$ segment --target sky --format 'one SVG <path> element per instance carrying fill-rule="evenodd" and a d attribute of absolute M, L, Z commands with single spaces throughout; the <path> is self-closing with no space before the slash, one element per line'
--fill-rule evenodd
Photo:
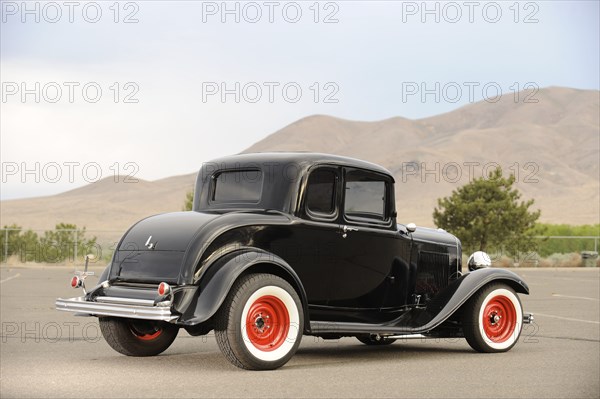
<path fill-rule="evenodd" d="M 0 1 L 0 79 L 2 84 L 0 114 L 1 200 L 56 194 L 117 174 L 148 180 L 195 172 L 204 161 L 241 151 L 270 134 L 299 119 L 314 114 L 325 114 L 352 120 L 373 121 L 399 116 L 417 119 L 446 112 L 493 95 L 508 96 L 523 88 L 559 86 L 596 90 L 600 88 L 599 1 L 463 1 L 449 2 L 429 1 L 296 1 L 219 2 L 203 1 L 44 2 Z"/>

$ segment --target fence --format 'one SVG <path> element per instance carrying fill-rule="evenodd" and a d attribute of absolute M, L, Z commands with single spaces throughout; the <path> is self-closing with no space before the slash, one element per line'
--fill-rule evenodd
<path fill-rule="evenodd" d="M 536 238 L 541 239 L 543 244 L 543 242 L 547 242 L 551 240 L 563 240 L 563 244 L 553 248 L 559 250 L 553 253 L 567 253 L 574 252 L 591 251 L 598 252 L 598 245 L 600 240 L 600 236 L 537 236 Z M 592 247 L 592 241 L 593 243 L 593 250 Z"/>
<path fill-rule="evenodd" d="M 96 255 L 97 261 L 107 262 L 110 258 L 124 231 L 120 230 L 89 230 L 70 228 L 46 230 L 27 230 L 19 228 L 1 228 L 0 233 L 0 256 L 2 263 L 12 262 L 16 264 L 30 262 L 57 263 L 81 263 L 84 255 L 91 252 Z M 598 252 L 600 236 L 536 236 L 540 241 L 539 250 L 533 255 L 537 258 L 549 256 L 558 253 L 580 253 L 584 251 L 591 251 Z"/>
<path fill-rule="evenodd" d="M 74 228 L 69 228 L 45 230 L 37 230 L 17 228 L 1 228 L 0 233 L 0 256 L 2 263 L 24 263 L 29 262 L 62 264 L 67 263 L 81 263 L 86 254 L 93 253 L 99 262 L 109 260 L 123 232 L 114 230 L 89 230 Z"/>

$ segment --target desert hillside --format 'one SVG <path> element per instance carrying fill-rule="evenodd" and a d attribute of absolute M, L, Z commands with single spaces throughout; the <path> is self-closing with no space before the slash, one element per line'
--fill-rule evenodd
<path fill-rule="evenodd" d="M 577 224 L 598 223 L 599 217 L 600 111 L 599 92 L 561 88 L 547 88 L 539 91 L 535 96 L 537 103 L 515 103 L 512 97 L 504 96 L 498 103 L 478 102 L 445 114 L 418 120 L 410 120 L 398 117 L 376 122 L 361 122 L 344 120 L 327 116 L 311 116 L 293 123 L 252 146 L 246 152 L 299 150 L 325 152 L 356 157 L 380 164 L 391 170 L 397 181 L 396 196 L 400 220 L 430 225 L 432 211 L 439 197 L 448 195 L 457 187 L 468 182 L 470 173 L 478 178 L 488 166 L 501 165 L 507 173 L 518 170 L 518 188 L 526 199 L 535 198 L 536 204 L 542 211 L 542 221 Z"/>
<path fill-rule="evenodd" d="M 518 169 L 518 187 L 526 199 L 535 198 L 537 207 L 542 210 L 542 221 L 556 223 L 586 224 L 599 222 L 600 92 L 554 87 L 540 90 L 535 96 L 537 103 L 515 103 L 512 96 L 505 96 L 497 103 L 480 102 L 468 105 L 451 112 L 419 120 L 411 120 L 399 117 L 373 122 L 351 121 L 323 115 L 310 116 L 294 122 L 253 145 L 244 152 L 285 151 L 317 151 L 350 156 L 381 164 L 393 172 L 397 182 L 396 196 L 400 221 L 432 225 L 432 211 L 439 197 L 448 195 L 458 186 L 466 183 L 470 175 L 481 176 L 486 166 L 498 163 L 509 173 Z M 49 229 L 59 222 L 70 222 L 82 226 L 100 237 L 116 237 L 135 220 L 156 213 L 181 210 L 186 191 L 194 185 L 195 173 L 158 180 L 133 183 L 115 182 L 110 178 L 54 196 L 1 202 L 1 225 L 15 223 L 31 229 Z"/>

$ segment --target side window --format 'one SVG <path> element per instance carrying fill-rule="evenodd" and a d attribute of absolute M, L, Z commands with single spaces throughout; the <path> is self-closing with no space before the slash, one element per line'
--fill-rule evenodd
<path fill-rule="evenodd" d="M 344 193 L 345 191 L 344 210 L 347 219 L 362 222 L 383 222 L 387 220 L 386 209 L 386 182 L 375 175 L 359 171 L 351 171 L 346 174 Z"/>
<path fill-rule="evenodd" d="M 335 213 L 336 183 L 336 173 L 334 170 L 326 168 L 320 168 L 311 172 L 308 179 L 305 204 L 306 212 L 313 215 L 326 217 L 331 216 Z"/>

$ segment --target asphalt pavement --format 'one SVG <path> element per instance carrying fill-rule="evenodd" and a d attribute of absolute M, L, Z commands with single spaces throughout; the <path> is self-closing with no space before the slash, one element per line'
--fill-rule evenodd
<path fill-rule="evenodd" d="M 62 267 L 7 268 L 3 264 L 0 268 L 0 397 L 141 397 L 145 398 L 208 397 L 397 397 L 490 398 L 503 397 L 548 398 L 581 397 L 598 398 L 600 394 L 600 269 L 514 269 L 530 286 L 533 295 L 521 297 L 525 311 L 535 313 L 535 324 L 526 325 L 519 342 L 510 352 L 499 354 L 482 354 L 473 352 L 464 339 L 417 340 L 400 340 L 387 347 L 369 347 L 352 338 L 328 341 L 305 336 L 297 353 L 283 368 L 274 371 L 258 372 L 240 370 L 229 364 L 221 354 L 213 336 L 191 337 L 182 330 L 172 346 L 160 356 L 145 358 L 126 357 L 113 351 L 102 338 L 95 318 L 78 317 L 54 310 L 54 298 L 80 295 L 68 286 L 72 270 Z"/>

